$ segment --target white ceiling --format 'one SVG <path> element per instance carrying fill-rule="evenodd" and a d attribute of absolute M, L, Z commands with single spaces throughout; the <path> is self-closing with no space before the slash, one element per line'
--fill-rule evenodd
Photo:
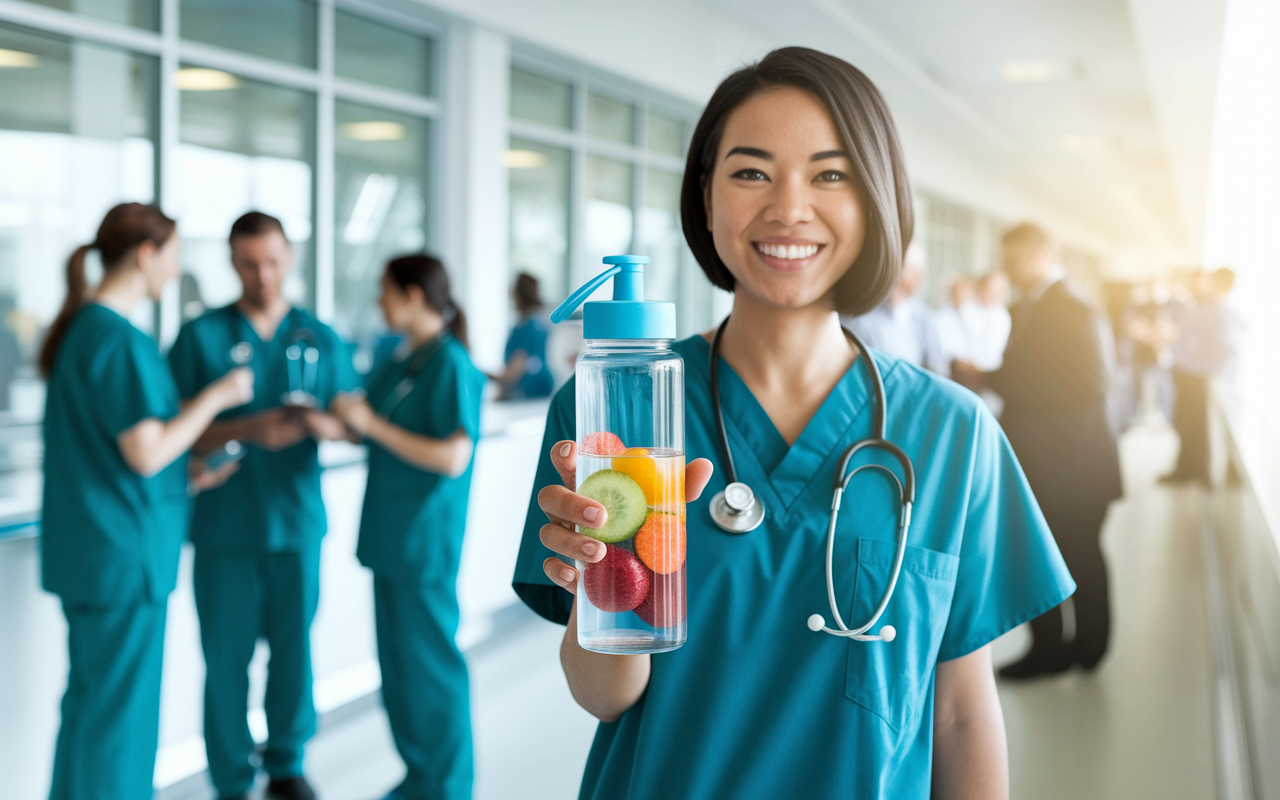
<path fill-rule="evenodd" d="M 982 173 L 1016 184 L 1066 215 L 1111 249 L 1110 256 L 1136 253 L 1147 262 L 1193 259 L 1198 252 L 1223 0 L 808 0 L 781 7 L 772 0 L 709 0 L 719 8 L 804 43 L 838 53 L 864 69 L 884 91 L 895 111 L 966 153 Z M 1009 67 L 1052 73 L 1047 80 L 1011 83 L 1003 72 Z"/>

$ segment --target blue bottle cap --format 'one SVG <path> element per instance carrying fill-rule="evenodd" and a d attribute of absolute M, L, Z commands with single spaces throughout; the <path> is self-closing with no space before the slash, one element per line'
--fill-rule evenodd
<path fill-rule="evenodd" d="M 674 303 L 644 300 L 644 265 L 650 262 L 649 257 L 634 255 L 618 255 L 604 258 L 604 263 L 611 266 L 576 290 L 551 313 L 551 321 L 556 324 L 569 318 L 579 305 L 583 306 L 583 334 L 585 339 L 674 339 L 677 334 Z M 613 299 L 608 301 L 583 302 L 610 278 L 613 278 Z"/>

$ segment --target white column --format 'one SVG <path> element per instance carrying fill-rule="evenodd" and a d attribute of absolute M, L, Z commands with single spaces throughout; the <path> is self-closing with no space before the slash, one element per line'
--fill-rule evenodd
<path fill-rule="evenodd" d="M 460 22 L 450 28 L 446 49 L 446 77 L 440 169 L 436 200 L 442 227 L 436 240 L 454 283 L 454 292 L 467 314 L 472 357 L 485 370 L 499 369 L 510 319 L 509 288 L 509 265 L 508 176 L 501 157 L 508 147 L 510 44 L 507 37 L 482 27 Z"/>

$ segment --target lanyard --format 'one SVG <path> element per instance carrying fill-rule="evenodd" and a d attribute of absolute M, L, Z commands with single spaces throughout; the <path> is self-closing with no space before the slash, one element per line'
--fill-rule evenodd
<path fill-rule="evenodd" d="M 400 380 L 387 398 L 383 401 L 378 410 L 379 415 L 385 418 L 389 418 L 413 389 L 420 375 L 435 354 L 450 336 L 447 329 L 421 348 L 405 370 Z"/>

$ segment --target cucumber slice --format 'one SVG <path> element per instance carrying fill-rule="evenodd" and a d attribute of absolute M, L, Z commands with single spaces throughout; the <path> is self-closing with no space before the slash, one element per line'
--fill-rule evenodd
<path fill-rule="evenodd" d="M 633 536 L 645 521 L 647 512 L 646 499 L 643 490 L 636 481 L 624 473 L 615 470 L 608 469 L 595 472 L 578 487 L 578 493 L 602 504 L 607 511 L 607 520 L 601 528 L 595 529 L 578 526 L 578 532 L 606 543 L 621 542 Z"/>

